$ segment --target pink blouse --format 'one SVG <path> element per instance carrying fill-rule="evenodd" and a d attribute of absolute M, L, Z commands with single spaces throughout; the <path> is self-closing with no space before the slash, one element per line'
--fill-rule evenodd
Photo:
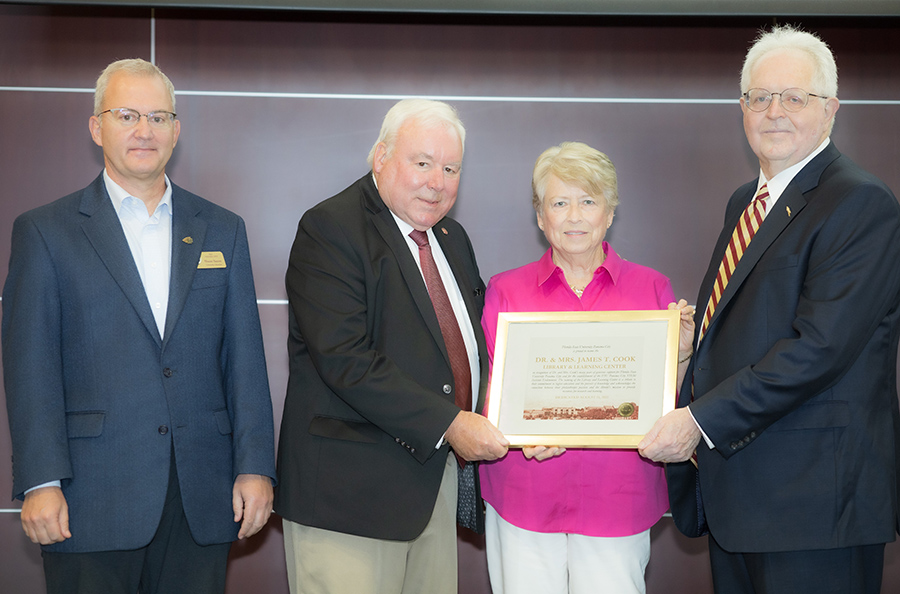
<path fill-rule="evenodd" d="M 651 528 L 669 507 L 663 466 L 640 457 L 636 450 L 603 450 L 569 449 L 561 456 L 543 461 L 527 460 L 519 449 L 511 449 L 503 459 L 479 465 L 483 498 L 508 522 L 523 529 L 549 533 L 573 533 L 591 536 L 613 537 L 637 534 Z M 603 242 L 606 258 L 579 299 L 566 282 L 563 272 L 552 262 L 552 249 L 547 251 L 540 260 L 494 276 L 489 282 L 482 322 L 487 342 L 488 355 L 492 365 L 498 313 L 508 311 L 586 311 L 663 309 L 675 299 L 669 280 L 654 270 L 621 259 L 607 242 Z"/>

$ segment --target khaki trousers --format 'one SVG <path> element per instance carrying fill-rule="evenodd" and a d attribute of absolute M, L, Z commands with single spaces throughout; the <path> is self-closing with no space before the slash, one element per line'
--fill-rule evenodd
<path fill-rule="evenodd" d="M 457 462 L 452 453 L 448 457 L 438 497 L 431 517 L 422 534 L 412 541 L 389 541 L 347 534 L 302 525 L 283 519 L 288 579 L 291 594 L 457 594 L 457 547 L 456 524 L 457 486 Z"/>

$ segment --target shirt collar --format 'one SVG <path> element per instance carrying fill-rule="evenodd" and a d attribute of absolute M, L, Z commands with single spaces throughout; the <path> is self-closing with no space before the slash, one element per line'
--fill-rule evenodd
<path fill-rule="evenodd" d="M 760 170 L 757 192 L 764 184 L 768 184 L 767 189 L 769 193 L 768 206 L 771 206 L 781 195 L 796 175 L 812 160 L 830 144 L 830 137 L 827 137 L 811 154 L 801 161 L 777 174 L 770 180 L 766 180 L 764 173 Z"/>
<path fill-rule="evenodd" d="M 594 272 L 594 279 L 605 270 L 613 284 L 617 284 L 618 279 L 621 273 L 622 265 L 622 260 L 608 242 L 604 241 L 602 244 L 602 248 L 605 254 L 604 262 Z M 551 278 L 556 277 L 560 279 L 560 282 L 565 282 L 563 272 L 552 260 L 552 246 L 544 254 L 538 262 L 537 271 L 537 277 L 538 285 L 541 286 Z"/>
<path fill-rule="evenodd" d="M 105 168 L 103 174 L 105 185 L 117 215 L 121 216 L 121 211 L 123 203 L 127 198 L 139 199 L 130 195 L 128 192 L 111 179 Z M 164 175 L 166 185 L 166 189 L 162 198 L 156 208 L 155 213 L 159 213 L 162 206 L 165 205 L 170 214 L 172 211 L 172 185 L 167 175 Z"/>
<path fill-rule="evenodd" d="M 411 232 L 416 229 L 410 225 L 406 222 L 401 219 L 392 211 L 388 209 L 401 232 L 405 237 L 408 237 Z"/>

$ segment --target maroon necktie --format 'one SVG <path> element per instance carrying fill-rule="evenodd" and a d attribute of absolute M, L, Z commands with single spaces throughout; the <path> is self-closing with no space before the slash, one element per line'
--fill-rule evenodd
<path fill-rule="evenodd" d="M 421 268 L 426 284 L 441 330 L 450 361 L 456 388 L 455 404 L 463 410 L 472 412 L 471 385 L 471 372 L 468 355 L 458 322 L 451 305 L 448 296 L 436 265 L 426 233 L 414 229 L 409 235 L 418 246 Z"/>

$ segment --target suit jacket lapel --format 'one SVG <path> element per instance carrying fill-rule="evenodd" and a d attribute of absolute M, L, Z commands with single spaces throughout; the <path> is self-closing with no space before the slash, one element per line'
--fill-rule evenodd
<path fill-rule="evenodd" d="M 120 222 L 107 192 L 102 173 L 93 183 L 84 190 L 80 210 L 81 214 L 86 216 L 82 225 L 83 231 L 111 275 L 135 310 L 137 314 L 157 343 L 161 347 L 161 339 L 142 282 Z"/>
<path fill-rule="evenodd" d="M 791 190 L 790 185 L 778 200 L 772 212 L 767 213 L 765 219 L 744 253 L 728 282 L 710 322 L 711 328 L 716 322 L 738 290 L 768 248 L 782 232 L 797 213 L 805 206 L 806 202 L 801 193 Z M 746 201 L 745 205 L 755 196 L 755 186 Z M 705 294 L 711 294 L 713 282 L 709 282 L 709 289 Z M 711 278 L 714 283 L 717 274 L 718 265 L 715 273 Z M 792 215 L 788 215 L 785 206 L 789 207 Z M 725 251 L 723 246 L 719 253 Z"/>
<path fill-rule="evenodd" d="M 435 341 L 449 366 L 449 358 L 437 318 L 421 272 L 416 263 L 404 238 L 401 234 L 391 214 L 378 193 L 370 173 L 360 181 L 366 210 L 371 213 L 374 226 L 394 255 L 414 301 Z"/>
<path fill-rule="evenodd" d="M 710 322 L 710 328 L 714 325 L 740 287 L 768 249 L 807 204 L 806 193 L 816 187 L 824 169 L 841 155 L 832 142 L 809 163 L 794 177 L 766 217 L 738 264 L 725 289 Z M 711 282 L 708 290 L 704 292 L 708 299 L 711 289 Z M 745 205 L 754 197 L 752 193 L 747 198 Z M 723 247 L 718 252 L 721 258 Z"/>
<path fill-rule="evenodd" d="M 196 197 L 173 184 L 172 207 L 172 236 L 170 282 L 165 328 L 164 342 L 169 339 L 187 300 L 199 262 L 207 228 L 207 222 L 199 216 L 202 207 Z"/>

